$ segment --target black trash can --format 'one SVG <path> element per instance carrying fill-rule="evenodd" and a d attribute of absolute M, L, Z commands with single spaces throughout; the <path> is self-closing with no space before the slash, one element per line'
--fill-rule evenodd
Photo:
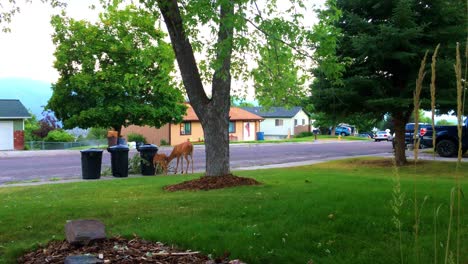
<path fill-rule="evenodd" d="M 140 162 L 141 167 L 141 171 L 142 175 L 154 175 L 155 173 L 155 168 L 153 163 L 153 159 L 156 154 L 158 150 L 158 146 L 151 144 L 143 144 L 145 145 L 140 145 L 138 149 L 136 149 L 140 152 L 140 156 L 142 159 L 141 164 Z"/>
<path fill-rule="evenodd" d="M 81 151 L 82 177 L 84 179 L 99 179 L 101 174 L 101 170 L 102 156 L 103 150 L 99 149 L 86 149 L 88 150 L 83 150 Z"/>
<path fill-rule="evenodd" d="M 118 145 L 107 148 L 108 152 L 110 152 L 111 156 L 111 165 L 112 175 L 115 177 L 128 177 L 128 155 L 129 149 L 127 145 Z"/>

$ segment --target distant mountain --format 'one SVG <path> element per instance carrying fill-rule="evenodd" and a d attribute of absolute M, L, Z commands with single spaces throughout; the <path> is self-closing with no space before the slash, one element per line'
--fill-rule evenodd
<path fill-rule="evenodd" d="M 47 82 L 28 79 L 22 78 L 0 78 L 0 99 L 18 99 L 22 102 L 25 107 L 38 117 L 41 120 L 43 108 L 47 103 L 51 96 L 52 95 L 51 84 Z"/>

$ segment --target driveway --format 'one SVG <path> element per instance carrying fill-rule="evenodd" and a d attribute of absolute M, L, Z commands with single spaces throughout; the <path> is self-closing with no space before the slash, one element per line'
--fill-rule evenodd
<path fill-rule="evenodd" d="M 252 169 L 304 165 L 335 159 L 357 156 L 392 156 L 392 147 L 390 142 L 331 141 L 320 141 L 316 142 L 269 144 L 231 144 L 230 149 L 230 164 L 232 170 Z M 0 185 L 17 182 L 49 182 L 60 180 L 81 179 L 81 153 L 76 150 L 49 150 L 47 151 L 0 151 Z M 194 151 L 194 171 L 199 172 L 205 171 L 205 147 L 196 145 Z M 110 167 L 110 156 L 108 152 L 103 151 L 102 168 Z M 161 147 L 158 152 L 169 154 L 172 149 L 171 147 Z M 131 150 L 128 156 L 139 155 L 135 150 Z M 175 166 L 174 160 L 171 166 Z"/>

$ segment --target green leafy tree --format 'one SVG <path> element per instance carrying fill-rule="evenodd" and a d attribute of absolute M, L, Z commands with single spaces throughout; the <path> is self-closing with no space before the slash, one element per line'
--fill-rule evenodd
<path fill-rule="evenodd" d="M 101 139 L 106 139 L 107 137 L 107 133 L 108 129 L 107 128 L 95 127 L 90 127 L 88 133 L 86 136 L 86 139 L 92 140 Z"/>
<path fill-rule="evenodd" d="M 334 85 L 329 78 L 322 78 L 320 87 L 312 86 L 312 94 L 318 95 L 316 99 L 323 105 L 331 105 L 339 101 L 341 109 L 346 109 L 340 113 L 347 115 L 357 113 L 374 113 L 376 117 L 391 114 L 396 134 L 395 158 L 398 165 L 406 163 L 404 140 L 405 125 L 410 118 L 413 108 L 413 93 L 421 59 L 427 50 L 434 50 L 437 44 L 441 43 L 441 51 L 438 56 L 437 79 L 437 87 L 438 111 L 445 112 L 455 107 L 455 95 L 454 82 L 449 79 L 453 77 L 453 66 L 456 42 L 465 42 L 465 18 L 466 2 L 459 0 L 450 1 L 440 0 L 430 0 L 415 1 L 403 0 L 395 1 L 373 0 L 356 1 L 336 0 L 336 6 L 343 14 L 335 25 L 340 33 L 336 48 L 337 67 L 346 66 L 341 75 L 342 85 Z M 428 100 L 423 100 L 421 106 L 424 110 L 430 108 Z M 429 89 L 423 89 L 422 98 L 429 98 Z M 324 107 L 324 111 L 332 115 L 334 108 Z M 319 93 L 327 90 L 334 96 L 324 96 Z"/>
<path fill-rule="evenodd" d="M 24 137 L 25 141 L 33 141 L 38 140 L 38 138 L 33 132 L 39 129 L 40 127 L 40 125 L 37 119 L 36 115 L 34 115 L 30 110 L 29 112 L 31 118 L 27 119 L 25 119 L 24 124 Z"/>
<path fill-rule="evenodd" d="M 121 127 L 131 125 L 150 125 L 158 127 L 170 122 L 180 122 L 185 111 L 181 92 L 174 87 L 171 75 L 174 70 L 174 56 L 170 46 L 163 40 L 165 36 L 161 30 L 155 28 L 156 19 L 149 13 L 130 5 L 120 10 L 117 3 L 107 6 L 107 11 L 100 15 L 100 21 L 94 24 L 83 21 L 78 21 L 62 16 L 54 16 L 52 22 L 55 32 L 52 39 L 56 46 L 54 67 L 58 70 L 61 78 L 52 86 L 53 94 L 46 107 L 53 110 L 58 118 L 62 120 L 65 128 L 111 127 L 120 133 Z"/>
<path fill-rule="evenodd" d="M 252 72 L 254 82 L 255 94 L 261 106 L 267 108 L 274 106 L 296 106 L 300 104 L 303 97 L 305 97 L 305 91 L 304 84 L 306 79 L 304 75 L 300 75 L 301 68 L 297 63 L 297 59 L 291 47 L 285 44 L 277 34 L 281 34 L 281 21 L 276 18 L 271 21 L 266 21 L 260 26 L 264 32 L 269 32 L 269 37 L 265 45 L 259 47 L 259 55 L 255 62 L 259 65 Z"/>
<path fill-rule="evenodd" d="M 452 122 L 445 119 L 440 119 L 442 120 L 438 120 L 436 123 L 436 125 L 440 126 L 449 125 L 456 125 L 456 122 Z"/>

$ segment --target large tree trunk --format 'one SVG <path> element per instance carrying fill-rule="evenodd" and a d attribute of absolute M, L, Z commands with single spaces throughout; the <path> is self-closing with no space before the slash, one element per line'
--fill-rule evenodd
<path fill-rule="evenodd" d="M 232 23 L 226 21 L 226 16 L 232 16 L 234 9 L 232 3 L 227 2 L 220 7 L 220 20 L 218 36 L 218 44 L 223 43 L 217 46 L 217 59 L 220 64 L 220 68 L 215 70 L 212 82 L 212 98 L 208 98 L 204 90 L 200 75 L 192 47 L 185 33 L 179 8 L 176 0 L 158 0 L 158 6 L 165 20 L 182 77 L 183 82 L 192 106 L 202 124 L 205 136 L 206 154 L 206 176 L 222 176 L 230 173 L 229 164 L 229 145 L 228 134 L 231 80 L 230 71 L 231 64 L 232 44 L 233 27 Z"/>
<path fill-rule="evenodd" d="M 394 147 L 396 165 L 399 166 L 405 165 L 407 162 L 405 151 L 405 126 L 409 119 L 409 115 L 401 112 L 395 112 L 397 113 L 392 113 L 392 116 L 395 130 Z"/>
<path fill-rule="evenodd" d="M 206 167 L 206 176 L 222 176 L 230 173 L 229 158 L 229 138 L 228 136 L 229 104 L 227 110 L 211 106 L 212 110 L 208 111 L 206 118 L 203 119 L 202 125 L 205 137 Z"/>

